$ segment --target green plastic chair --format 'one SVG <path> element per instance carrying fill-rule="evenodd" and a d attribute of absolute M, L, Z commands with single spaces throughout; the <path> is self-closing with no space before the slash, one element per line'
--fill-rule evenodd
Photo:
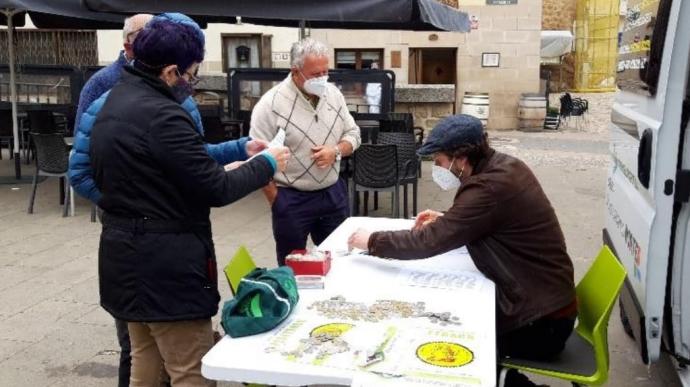
<path fill-rule="evenodd" d="M 604 245 L 589 270 L 576 287 L 576 291 L 578 302 L 578 324 L 567 341 L 564 351 L 556 358 L 548 362 L 524 360 L 515 358 L 506 358 L 501 361 L 501 366 L 569 381 L 575 386 L 594 385 L 600 385 L 606 382 L 608 378 L 609 362 L 607 331 L 610 314 L 626 276 L 626 271 L 618 260 L 608 247 Z"/>
<path fill-rule="evenodd" d="M 224 270 L 225 275 L 233 295 L 235 294 L 241 280 L 246 275 L 256 268 L 256 265 L 246 248 L 244 246 L 240 246 L 235 255 L 225 267 Z"/>

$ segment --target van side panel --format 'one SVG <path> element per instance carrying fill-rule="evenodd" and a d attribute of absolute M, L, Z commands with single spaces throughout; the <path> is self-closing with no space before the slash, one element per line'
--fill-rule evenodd
<path fill-rule="evenodd" d="M 665 35 L 651 38 L 652 52 L 657 44 L 664 44 L 662 57 L 655 65 L 659 70 L 658 83 L 655 87 L 656 93 L 638 93 L 633 89 L 642 82 L 636 82 L 634 76 L 643 72 L 630 72 L 628 67 L 619 65 L 619 71 L 623 71 L 624 90 L 618 92 L 614 103 L 610 128 L 612 165 L 609 173 L 607 197 L 606 229 L 619 258 L 627 269 L 630 293 L 642 308 L 643 323 L 641 348 L 646 349 L 648 361 L 656 361 L 660 354 L 670 252 L 674 202 L 673 188 L 676 176 L 680 135 L 680 113 L 684 94 L 690 44 L 689 1 L 662 1 L 664 13 L 670 14 Z M 657 33 L 651 17 L 649 24 L 632 23 L 624 28 L 626 42 L 637 41 L 639 32 L 646 39 L 650 38 L 652 29 Z M 649 13 L 654 1 L 632 2 L 634 9 L 628 11 L 628 22 L 637 20 Z M 626 63 L 631 64 L 630 51 L 626 51 Z M 631 47 L 632 43 L 621 47 L 621 54 Z M 649 149 L 644 148 L 645 143 L 649 145 Z"/>

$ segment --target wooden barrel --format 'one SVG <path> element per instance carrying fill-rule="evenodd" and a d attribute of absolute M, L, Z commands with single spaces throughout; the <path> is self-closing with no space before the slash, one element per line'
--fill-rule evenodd
<path fill-rule="evenodd" d="M 547 101 L 543 95 L 538 94 L 526 93 L 521 96 L 518 107 L 519 130 L 527 132 L 537 132 L 543 130 L 546 114 Z"/>
<path fill-rule="evenodd" d="M 485 128 L 488 121 L 490 109 L 489 98 L 489 93 L 481 93 L 465 92 L 462 104 L 461 113 L 470 115 L 479 118 Z"/>

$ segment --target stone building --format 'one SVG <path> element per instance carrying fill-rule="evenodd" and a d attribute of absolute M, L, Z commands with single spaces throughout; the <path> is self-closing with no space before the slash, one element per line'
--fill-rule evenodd
<path fill-rule="evenodd" d="M 468 13 L 473 21 L 473 30 L 469 33 L 435 32 L 313 30 L 310 36 L 328 43 L 332 48 L 332 62 L 336 68 L 369 68 L 374 61 L 384 68 L 395 72 L 398 104 L 395 110 L 412 112 L 415 117 L 415 124 L 429 129 L 442 117 L 460 111 L 465 92 L 488 93 L 490 98 L 489 129 L 512 129 L 518 127 L 517 106 L 521 93 L 539 92 L 540 36 L 542 20 L 542 3 L 538 0 L 518 0 L 506 5 L 486 5 L 493 0 L 462 0 L 445 2 L 452 5 L 458 4 L 460 10 Z"/>
<path fill-rule="evenodd" d="M 577 6 L 577 0 L 543 0 L 542 30 L 549 31 L 573 31 L 576 18 Z M 547 64 L 542 66 L 543 71 L 551 73 L 551 83 L 553 91 L 571 89 L 574 84 L 575 56 L 573 52 L 564 56 L 560 64 Z"/>
<path fill-rule="evenodd" d="M 488 93 L 490 98 L 489 129 L 511 129 L 517 127 L 517 105 L 521 93 L 539 91 L 540 33 L 542 22 L 542 2 L 538 0 L 443 0 L 447 4 L 469 14 L 474 25 L 470 33 L 440 32 L 380 31 L 314 29 L 309 32 L 312 37 L 325 42 L 331 47 L 331 66 L 338 68 L 367 69 L 376 61 L 379 67 L 393 71 L 396 76 L 396 111 L 410 112 L 414 114 L 416 125 L 429 129 L 441 118 L 461 111 L 464 92 Z M 249 25 L 209 24 L 206 30 L 206 58 L 201 71 L 206 76 L 221 76 L 228 67 L 287 67 L 289 63 L 289 47 L 298 37 L 298 29 Z M 116 31 L 98 31 L 99 62 L 108 64 L 116 58 L 121 42 L 121 35 Z M 348 98 L 353 99 L 362 98 L 361 89 L 358 94 L 352 90 Z M 222 76 L 214 84 L 223 88 Z"/>

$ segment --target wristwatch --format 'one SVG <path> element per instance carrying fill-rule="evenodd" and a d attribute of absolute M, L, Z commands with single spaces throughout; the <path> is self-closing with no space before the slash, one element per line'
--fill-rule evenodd
<path fill-rule="evenodd" d="M 337 145 L 335 147 L 335 160 L 336 162 L 340 162 L 342 158 L 342 153 Z"/>

